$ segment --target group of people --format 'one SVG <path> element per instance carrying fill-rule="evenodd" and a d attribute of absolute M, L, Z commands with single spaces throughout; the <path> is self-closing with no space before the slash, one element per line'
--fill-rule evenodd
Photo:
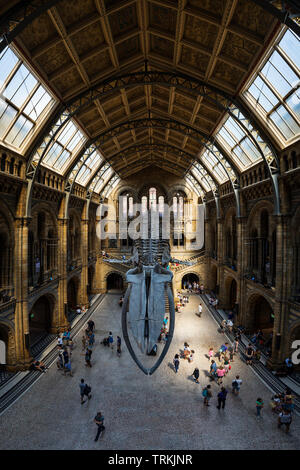
<path fill-rule="evenodd" d="M 71 328 L 67 328 L 62 334 L 58 334 L 57 338 L 58 356 L 56 363 L 57 369 L 63 371 L 64 375 L 68 374 L 71 376 L 73 375 L 72 370 L 71 358 L 74 345 L 73 339 L 71 337 Z"/>

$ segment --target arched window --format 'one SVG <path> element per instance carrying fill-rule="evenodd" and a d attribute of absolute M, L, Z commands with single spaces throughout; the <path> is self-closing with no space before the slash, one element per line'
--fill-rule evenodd
<path fill-rule="evenodd" d="M 156 209 L 156 188 L 150 188 L 149 191 L 149 209 L 155 211 Z"/>
<path fill-rule="evenodd" d="M 159 208 L 159 214 L 163 215 L 164 211 L 164 198 L 163 196 L 159 196 L 158 200 Z"/>
<path fill-rule="evenodd" d="M 133 197 L 129 197 L 128 202 L 128 215 L 129 217 L 133 217 Z"/>
<path fill-rule="evenodd" d="M 180 196 L 179 199 L 179 217 L 183 217 L 184 209 L 184 200 L 182 196 Z"/>
<path fill-rule="evenodd" d="M 127 216 L 127 195 L 123 196 L 122 197 L 122 213 L 124 218 L 128 217 Z"/>
<path fill-rule="evenodd" d="M 178 207 L 177 198 L 175 195 L 173 198 L 173 210 L 174 216 L 177 216 L 178 212 Z"/>
<path fill-rule="evenodd" d="M 141 200 L 141 208 L 142 214 L 145 214 L 147 210 L 147 196 L 143 196 Z"/>

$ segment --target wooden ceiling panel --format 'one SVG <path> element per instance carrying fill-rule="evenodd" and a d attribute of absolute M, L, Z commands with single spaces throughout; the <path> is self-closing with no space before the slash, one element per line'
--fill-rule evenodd
<path fill-rule="evenodd" d="M 239 69 L 223 62 L 219 60 L 218 60 L 211 77 L 211 80 L 215 79 L 219 82 L 223 82 L 228 84 L 228 86 L 232 87 L 232 86 L 236 87 L 241 81 L 243 77 L 243 72 Z"/>
<path fill-rule="evenodd" d="M 100 22 L 95 23 L 90 25 L 84 29 L 79 31 L 75 34 L 71 36 L 72 42 L 79 57 L 85 54 L 91 50 L 105 43 L 105 41 Z"/>
<path fill-rule="evenodd" d="M 55 39 L 59 39 L 58 33 L 50 18 L 46 12 L 32 22 L 29 28 L 27 28 L 20 34 L 19 38 L 25 45 L 29 50 L 34 50 L 41 47 L 43 45 L 55 40 Z"/>
<path fill-rule="evenodd" d="M 209 23 L 205 21 L 190 15 L 186 15 L 184 34 L 183 39 L 193 42 L 197 45 L 198 44 L 204 48 L 206 48 L 208 53 L 213 50 L 213 47 L 218 34 L 218 27 Z"/>
<path fill-rule="evenodd" d="M 82 78 L 76 69 L 72 69 L 64 73 L 54 80 L 53 79 L 53 84 L 59 91 L 62 95 L 62 96 L 67 95 L 71 92 L 73 88 L 78 87 L 83 84 Z"/>
<path fill-rule="evenodd" d="M 171 60 L 173 59 L 174 47 L 174 43 L 164 38 L 152 34 L 150 35 L 151 39 L 151 52 L 155 52 L 154 53 Z"/>
<path fill-rule="evenodd" d="M 128 39 L 120 43 L 116 46 L 116 49 L 119 61 L 120 62 L 124 61 L 134 55 L 141 53 L 139 37 L 135 36 Z"/>
<path fill-rule="evenodd" d="M 175 10 L 153 3 L 149 3 L 149 20 L 150 26 L 168 33 L 175 37 L 176 28 L 177 14 Z"/>
<path fill-rule="evenodd" d="M 104 51 L 93 57 L 92 57 L 84 62 L 85 69 L 90 80 L 93 81 L 94 76 L 97 74 L 101 74 L 108 70 L 112 67 L 112 64 L 109 52 L 108 51 Z"/>
<path fill-rule="evenodd" d="M 212 15 L 216 17 L 220 17 L 221 18 L 224 12 L 227 0 L 188 0 L 186 7 L 187 9 L 188 7 L 195 8 L 199 13 L 203 12 L 203 16 L 206 17 L 205 14 L 208 15 Z"/>
<path fill-rule="evenodd" d="M 125 7 L 109 15 L 109 22 L 112 34 L 114 39 L 118 39 L 138 27 L 136 7 L 135 3 Z"/>
<path fill-rule="evenodd" d="M 185 46 L 182 47 L 181 61 L 181 65 L 186 66 L 187 66 L 191 69 L 193 69 L 196 74 L 204 76 L 209 62 L 209 56 L 189 47 Z"/>
<path fill-rule="evenodd" d="M 42 55 L 37 58 L 37 62 L 43 69 L 51 80 L 51 76 L 55 75 L 57 71 L 65 72 L 68 65 L 74 66 L 74 63 L 71 58 L 62 42 L 61 42 L 52 47 Z"/>
<path fill-rule="evenodd" d="M 252 62 L 253 58 L 257 53 L 259 49 L 259 46 L 251 41 L 248 40 L 230 32 L 228 32 L 227 35 L 226 40 L 223 45 L 221 52 L 221 55 L 234 60 L 239 61 L 247 66 Z"/>
<path fill-rule="evenodd" d="M 58 2 L 56 7 L 60 15 L 63 19 L 65 26 L 69 27 L 69 26 L 78 22 L 86 18 L 88 18 L 92 15 L 98 15 L 98 12 L 96 8 L 94 0 L 72 0 L 71 5 L 69 1 Z"/>
<path fill-rule="evenodd" d="M 269 14 L 263 9 L 255 3 L 251 1 L 247 0 L 238 0 L 236 8 L 234 14 L 232 18 L 231 25 L 237 25 L 244 29 L 244 32 L 250 31 L 257 34 L 257 36 L 263 39 L 264 35 L 268 33 L 272 24 L 274 21 L 274 17 Z"/>

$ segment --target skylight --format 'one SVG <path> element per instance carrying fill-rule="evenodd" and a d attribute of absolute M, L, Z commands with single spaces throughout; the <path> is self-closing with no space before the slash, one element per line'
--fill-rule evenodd
<path fill-rule="evenodd" d="M 281 140 L 287 141 L 299 135 L 300 130 L 300 42 L 298 37 L 288 29 L 273 47 L 267 60 L 257 73 L 244 94 L 244 96 L 251 106 L 255 108 L 258 113 L 262 114 L 273 133 L 278 134 L 280 131 Z"/>
<path fill-rule="evenodd" d="M 14 51 L 10 48 L 6 48 L 0 55 L 0 140 L 13 146 L 20 150 L 28 137 L 31 136 L 38 125 L 43 121 L 55 102 L 54 98 L 49 94 L 38 79 L 33 75 L 29 69 Z"/>

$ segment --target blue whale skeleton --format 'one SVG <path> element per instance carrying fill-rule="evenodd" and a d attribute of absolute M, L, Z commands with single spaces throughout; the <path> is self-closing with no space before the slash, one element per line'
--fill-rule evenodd
<path fill-rule="evenodd" d="M 167 267 L 170 262 L 188 265 L 194 265 L 190 262 L 173 259 L 170 254 L 170 248 L 168 240 L 148 238 L 150 239 L 139 239 L 134 241 L 133 254 L 128 260 L 110 259 L 104 259 L 105 262 L 112 263 L 133 264 L 134 268 L 128 270 L 126 274 L 126 278 L 128 285 L 125 295 L 122 311 L 122 326 L 123 336 L 128 349 L 133 359 L 141 370 L 147 375 L 152 375 L 164 359 L 172 341 L 175 323 L 175 311 L 173 294 L 171 285 L 173 274 Z M 141 351 L 146 354 L 151 352 L 160 334 L 165 314 L 165 293 L 169 300 L 170 321 L 168 335 L 164 348 L 159 358 L 153 367 L 147 370 L 137 357 L 130 342 L 128 332 L 128 323 L 135 339 Z"/>

